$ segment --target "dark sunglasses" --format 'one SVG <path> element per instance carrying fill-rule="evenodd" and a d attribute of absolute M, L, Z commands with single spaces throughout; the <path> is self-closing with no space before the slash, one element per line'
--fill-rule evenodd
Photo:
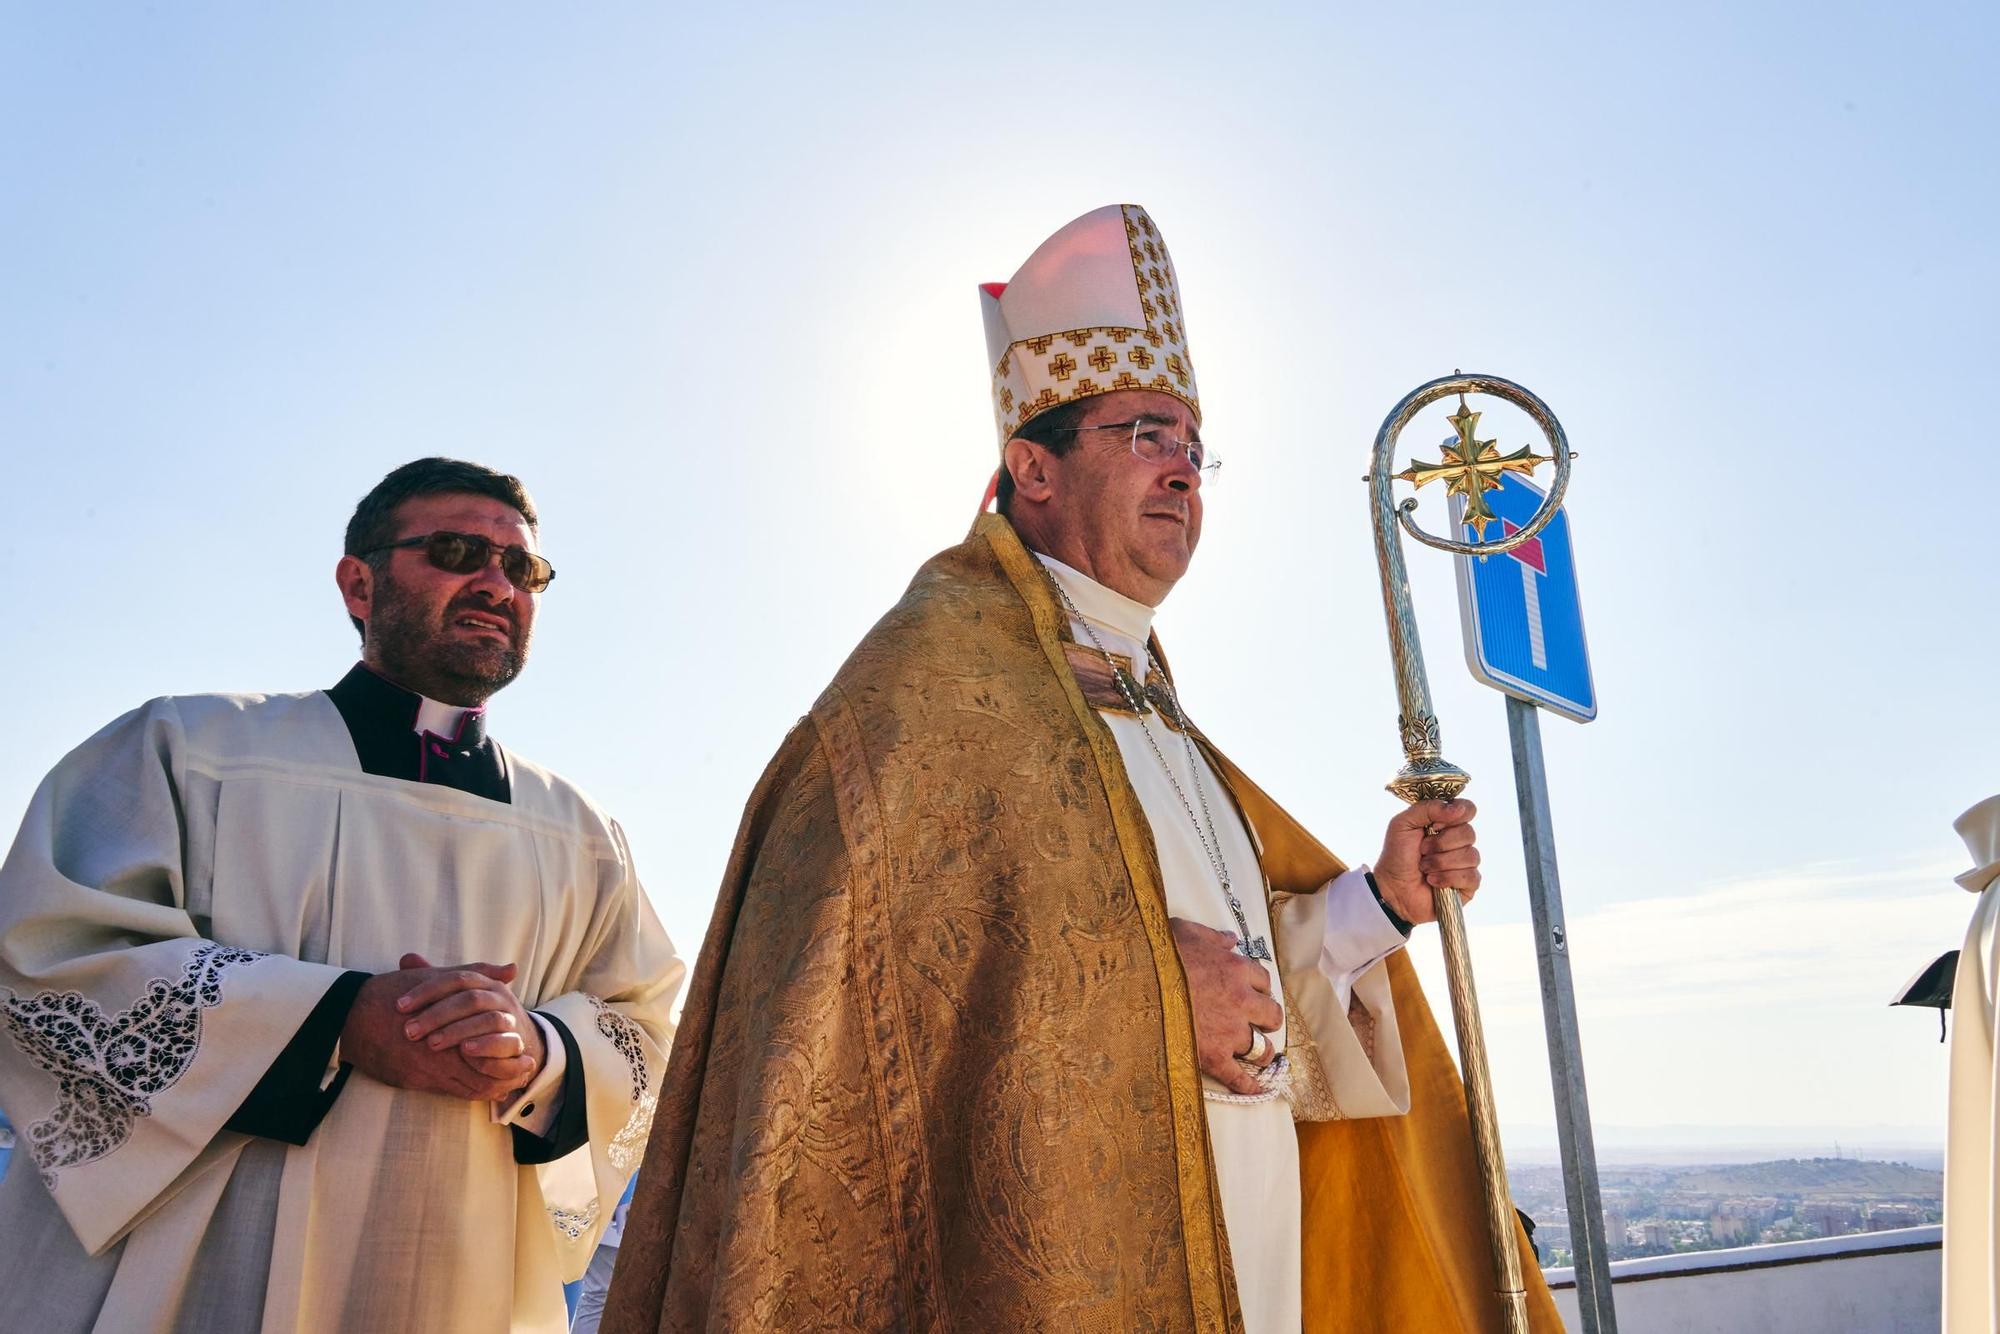
<path fill-rule="evenodd" d="M 357 554 L 365 557 L 384 551 L 421 547 L 433 567 L 455 574 L 470 574 L 481 570 L 497 553 L 503 574 L 513 585 L 527 592 L 540 593 L 554 580 L 555 570 L 548 561 L 518 545 L 499 546 L 484 536 L 448 531 L 438 531 L 385 544 Z"/>

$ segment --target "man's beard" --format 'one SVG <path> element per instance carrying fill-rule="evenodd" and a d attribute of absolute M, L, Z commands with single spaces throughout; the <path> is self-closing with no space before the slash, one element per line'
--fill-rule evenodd
<path fill-rule="evenodd" d="M 395 682 L 440 702 L 460 706 L 475 706 L 514 680 L 526 662 L 529 635 L 522 630 L 511 607 L 497 607 L 477 598 L 461 598 L 449 603 L 438 622 L 429 621 L 422 606 L 382 571 L 377 576 L 367 636 L 385 673 Z M 453 620 L 469 611 L 500 618 L 509 624 L 509 643 L 503 644 L 483 639 L 469 642 L 450 636 Z"/>

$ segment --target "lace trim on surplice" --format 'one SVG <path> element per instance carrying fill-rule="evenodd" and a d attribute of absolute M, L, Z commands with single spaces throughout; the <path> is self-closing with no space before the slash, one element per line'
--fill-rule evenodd
<path fill-rule="evenodd" d="M 649 1089 L 648 1071 L 643 1034 L 638 1025 L 626 1016 L 612 1009 L 601 998 L 586 994 L 585 998 L 596 1010 L 596 1028 L 626 1060 L 631 1079 L 630 1099 L 634 1107 L 627 1122 L 614 1136 L 607 1147 L 608 1159 L 615 1171 L 628 1172 L 637 1166 L 646 1144 L 657 1105 L 657 1098 Z"/>
<path fill-rule="evenodd" d="M 547 1206 L 546 1210 L 557 1230 L 574 1242 L 599 1218 L 600 1202 L 594 1198 L 582 1210 L 572 1210 L 553 1205 Z"/>
<path fill-rule="evenodd" d="M 210 943 L 192 952 L 178 979 L 154 978 L 131 1007 L 111 1015 L 77 991 L 45 991 L 26 998 L 6 993 L 3 1016 L 18 1048 L 57 1081 L 59 1099 L 52 1114 L 26 1127 L 26 1142 L 45 1184 L 53 1194 L 59 1170 L 92 1163 L 124 1145 L 137 1118 L 152 1114 L 150 1099 L 174 1085 L 193 1064 L 201 1039 L 201 1011 L 219 1004 L 222 974 L 229 968 L 265 957 L 262 953 Z"/>

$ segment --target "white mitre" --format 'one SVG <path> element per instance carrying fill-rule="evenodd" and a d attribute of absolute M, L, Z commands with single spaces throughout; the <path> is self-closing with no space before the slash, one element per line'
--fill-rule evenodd
<path fill-rule="evenodd" d="M 1143 208 L 1128 204 L 1104 206 L 1072 221 L 1044 241 L 1007 283 L 980 284 L 998 438 L 1002 446 L 1022 424 L 1048 409 L 1095 394 L 1132 389 L 1162 390 L 1184 401 L 1199 420 L 1200 412 L 1177 281 L 1163 238 Z"/>

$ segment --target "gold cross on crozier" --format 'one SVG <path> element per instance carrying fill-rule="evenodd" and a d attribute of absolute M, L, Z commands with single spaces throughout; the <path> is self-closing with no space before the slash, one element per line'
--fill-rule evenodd
<path fill-rule="evenodd" d="M 1477 441 L 1473 436 L 1481 414 L 1467 410 L 1462 397 L 1458 411 L 1448 418 L 1457 432 L 1457 440 L 1441 446 L 1444 462 L 1437 464 L 1412 463 L 1395 477 L 1421 487 L 1435 480 L 1445 480 L 1448 493 L 1463 496 L 1466 502 L 1462 523 L 1474 529 L 1477 541 L 1484 541 L 1485 527 L 1499 518 L 1485 501 L 1486 492 L 1500 488 L 1502 474 L 1512 471 L 1531 475 L 1538 464 L 1553 460 L 1532 453 L 1528 445 L 1506 455 L 1499 454 L 1495 440 Z"/>

